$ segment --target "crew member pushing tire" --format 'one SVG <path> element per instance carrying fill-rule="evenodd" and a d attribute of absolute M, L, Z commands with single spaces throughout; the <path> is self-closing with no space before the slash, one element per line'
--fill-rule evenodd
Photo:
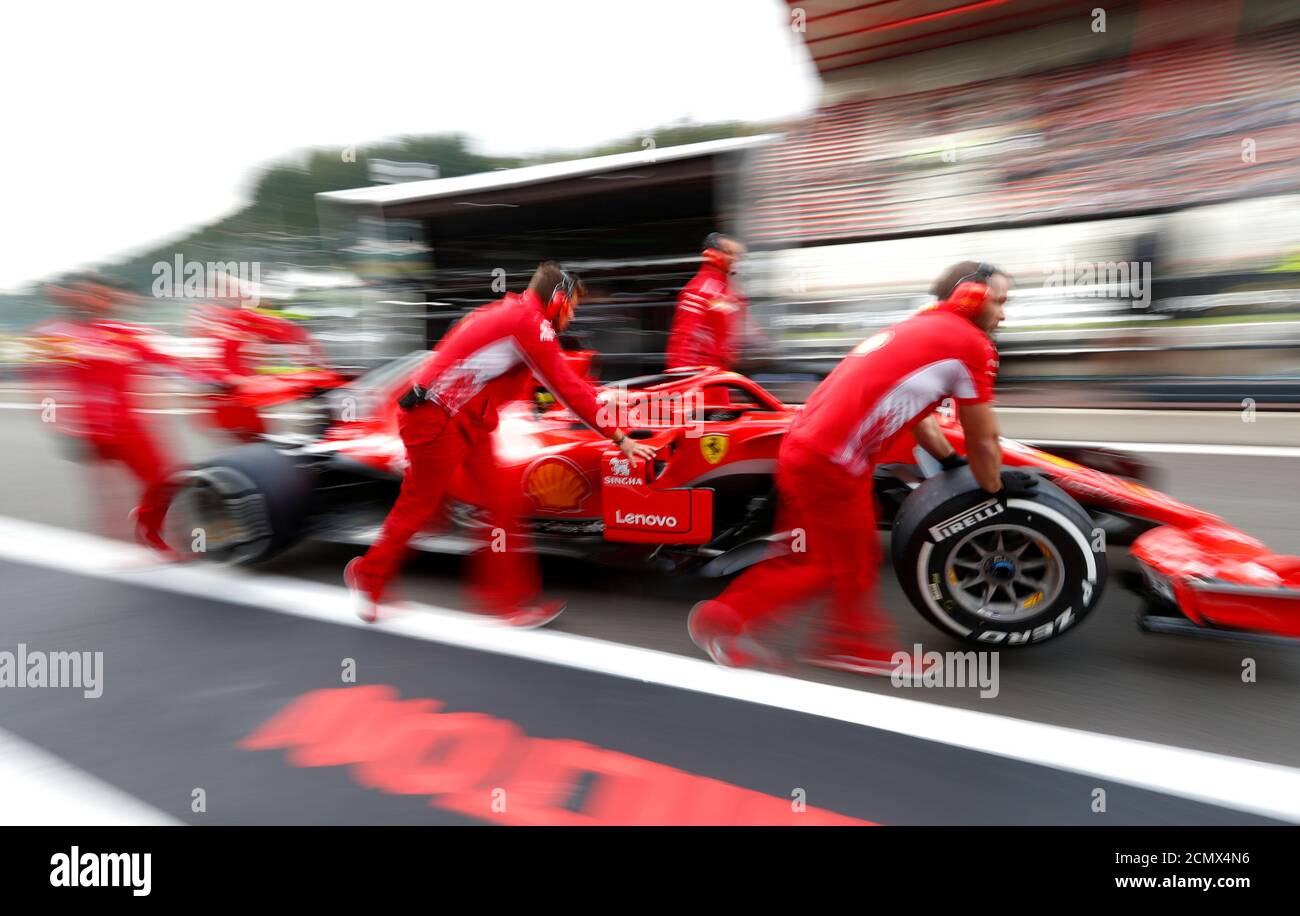
<path fill-rule="evenodd" d="M 949 469 L 965 463 L 943 436 L 931 412 L 944 398 L 954 398 L 965 433 L 969 463 L 977 483 L 991 495 L 1034 487 L 1037 479 L 1020 471 L 1001 472 L 999 432 L 992 406 L 999 355 L 990 336 L 1003 319 L 1008 286 L 1007 275 L 990 265 L 965 262 L 950 268 L 934 286 L 937 303 L 860 343 L 815 390 L 787 433 L 779 455 L 776 476 L 778 499 L 777 530 L 786 534 L 770 558 L 746 571 L 716 600 L 701 602 L 692 611 L 688 625 L 691 638 L 718 664 L 737 667 L 782 667 L 782 658 L 759 639 L 762 628 L 821 599 L 829 603 L 824 624 L 815 634 L 806 661 L 819 666 L 867 674 L 890 675 L 896 646 L 892 621 L 875 603 L 880 548 L 875 519 L 872 478 L 876 457 L 910 429 L 918 443 Z"/>

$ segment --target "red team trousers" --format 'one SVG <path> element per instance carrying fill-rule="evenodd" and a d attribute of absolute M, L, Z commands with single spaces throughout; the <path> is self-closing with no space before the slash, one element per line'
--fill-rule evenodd
<path fill-rule="evenodd" d="M 111 438 L 98 438 L 91 441 L 94 456 L 100 461 L 120 461 L 142 485 L 142 493 L 137 508 L 137 524 L 151 535 L 159 535 L 175 488 L 171 475 L 174 466 L 158 445 L 152 431 L 127 415 L 122 415 L 114 425 Z"/>
<path fill-rule="evenodd" d="M 443 508 L 446 491 L 456 473 L 463 467 L 475 487 L 494 533 L 485 549 L 478 550 L 471 559 L 471 593 L 482 610 L 499 613 L 515 608 L 535 597 L 540 590 L 540 573 L 527 535 L 520 526 L 523 495 L 504 485 L 491 447 L 491 433 L 471 421 L 463 414 L 451 418 L 439 405 L 427 401 L 398 413 L 399 431 L 407 450 L 408 464 L 398 498 L 385 521 L 380 535 L 365 555 L 358 570 L 361 583 L 375 601 L 381 600 L 387 587 L 401 567 L 409 543 Z"/>
<path fill-rule="evenodd" d="M 892 633 L 892 621 L 876 607 L 874 597 L 881 547 L 875 521 L 871 471 L 858 478 L 825 457 L 788 440 L 781 448 L 776 476 L 778 495 L 777 531 L 796 532 L 795 538 L 781 546 L 779 554 L 748 569 L 716 599 L 731 611 L 732 619 L 713 619 L 710 623 L 734 632 L 776 621 L 793 611 L 806 609 L 811 602 L 828 599 L 826 638 L 861 638 L 880 643 Z M 713 606 L 720 615 L 728 611 Z"/>

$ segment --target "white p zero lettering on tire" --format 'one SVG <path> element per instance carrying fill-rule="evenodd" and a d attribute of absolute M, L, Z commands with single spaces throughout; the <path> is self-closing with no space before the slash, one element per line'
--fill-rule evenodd
<path fill-rule="evenodd" d="M 1071 497 L 1044 479 L 1030 496 L 1002 500 L 990 497 L 977 486 L 968 467 L 929 479 L 908 496 L 894 522 L 892 543 L 893 566 L 903 588 L 916 609 L 936 627 L 965 642 L 1009 648 L 1039 644 L 1075 628 L 1100 599 L 1107 575 L 1105 554 L 1092 551 L 1087 535 L 1093 525 L 1088 515 Z"/>

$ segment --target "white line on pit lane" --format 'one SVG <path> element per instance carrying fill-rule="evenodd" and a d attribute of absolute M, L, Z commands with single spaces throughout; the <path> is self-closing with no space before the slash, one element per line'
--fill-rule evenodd
<path fill-rule="evenodd" d="M 1016 440 L 1050 451 L 1052 447 L 1099 447 L 1124 451 L 1175 454 L 1238 456 L 1245 457 L 1300 457 L 1300 446 L 1263 446 L 1216 444 L 1118 442 L 1087 440 L 1056 440 L 1025 437 Z"/>
<path fill-rule="evenodd" d="M 824 717 L 1101 778 L 1265 816 L 1300 822 L 1300 769 L 894 697 L 885 696 L 768 673 L 724 669 L 702 660 L 560 632 L 510 630 L 446 608 L 412 604 L 419 611 L 372 625 L 360 621 L 352 611 L 349 593 L 342 587 L 215 566 L 181 565 L 123 568 L 149 559 L 144 548 L 91 535 L 0 516 L 0 558 L 76 574 L 263 609 L 318 621 L 550 663 Z"/>
<path fill-rule="evenodd" d="M 1215 444 L 1211 443 L 1119 442 L 1092 440 L 1050 440 L 1031 437 L 1015 437 L 1020 441 L 1046 448 L 1052 446 L 1080 446 L 1101 447 L 1127 451 L 1175 454 L 1239 456 L 1246 457 L 1300 457 L 1300 446 L 1266 446 Z M 1077 410 L 1078 413 L 1095 414 L 1099 413 L 1187 416 L 1195 414 L 1222 416 L 1236 411 L 1212 412 L 1178 411 L 1129 411 L 1115 410 L 1105 411 Z M 211 413 L 208 408 L 141 408 L 138 412 L 147 414 L 170 415 L 190 415 Z M 291 420 L 305 420 L 317 418 L 318 414 L 267 412 L 264 416 L 270 419 Z M 19 410 L 41 410 L 41 404 L 0 402 L 0 409 Z M 1036 408 L 999 408 L 1000 411 L 1039 412 L 1059 413 L 1074 409 L 1043 411 Z"/>
<path fill-rule="evenodd" d="M 180 823 L 162 811 L 100 780 L 96 777 L 4 730 L 0 730 L 0 824 L 7 826 L 79 826 L 174 825 Z"/>
<path fill-rule="evenodd" d="M 1241 409 L 1238 405 L 1219 409 L 1189 409 L 1175 408 L 1163 409 L 1141 408 L 1060 407 L 1010 406 L 996 405 L 996 413 L 1060 415 L 1139 417 L 1182 418 L 1222 418 L 1239 416 Z M 1300 412 L 1261 410 L 1259 415 L 1271 418 L 1288 419 L 1300 418 Z"/>
<path fill-rule="evenodd" d="M 135 412 L 156 415 L 173 415 L 180 416 L 212 413 L 211 408 L 135 408 Z M 38 411 L 43 409 L 44 405 L 37 403 L 25 403 L 3 402 L 0 406 L 2 410 L 27 410 Z M 311 419 L 319 415 L 313 414 L 268 412 L 262 416 L 277 419 L 291 419 L 298 420 Z M 64 406 L 74 408 L 80 405 L 70 404 Z"/>

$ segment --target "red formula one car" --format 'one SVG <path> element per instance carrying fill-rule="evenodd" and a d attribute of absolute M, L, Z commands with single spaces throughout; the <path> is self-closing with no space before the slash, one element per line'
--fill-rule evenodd
<path fill-rule="evenodd" d="M 1011 647 L 1043 643 L 1075 628 L 1099 602 L 1107 580 L 1106 545 L 1130 542 L 1139 572 L 1127 582 L 1149 598 L 1143 624 L 1149 630 L 1249 639 L 1300 638 L 1300 558 L 1282 557 L 1209 513 L 1185 505 L 1136 481 L 1146 470 L 1134 457 L 1098 448 L 1048 452 L 1014 441 L 1004 440 L 1005 464 L 1039 470 L 1045 479 L 1031 498 L 992 499 L 976 486 L 968 468 L 944 473 L 905 436 L 883 457 L 874 475 L 881 527 L 892 531 L 892 564 L 911 603 L 934 625 L 962 641 Z M 705 576 L 726 576 L 781 549 L 789 535 L 774 530 L 773 472 L 780 442 L 796 412 L 743 374 L 701 368 L 626 380 L 606 389 L 629 413 L 634 436 L 657 448 L 654 462 L 630 461 L 561 407 L 522 403 L 504 413 L 493 445 L 530 510 L 538 551 Z M 183 532 L 201 526 L 207 534 L 205 558 L 244 564 L 259 562 L 305 538 L 368 544 L 400 486 L 405 457 L 396 429 L 394 397 L 423 353 L 412 353 L 333 393 L 335 418 L 317 434 L 273 437 L 231 451 L 183 473 L 172 513 Z M 468 552 L 487 543 L 470 481 L 458 478 L 450 487 L 451 508 L 442 527 L 415 540 L 418 550 Z M 941 425 L 958 451 L 965 452 L 960 424 L 940 410 Z"/>

